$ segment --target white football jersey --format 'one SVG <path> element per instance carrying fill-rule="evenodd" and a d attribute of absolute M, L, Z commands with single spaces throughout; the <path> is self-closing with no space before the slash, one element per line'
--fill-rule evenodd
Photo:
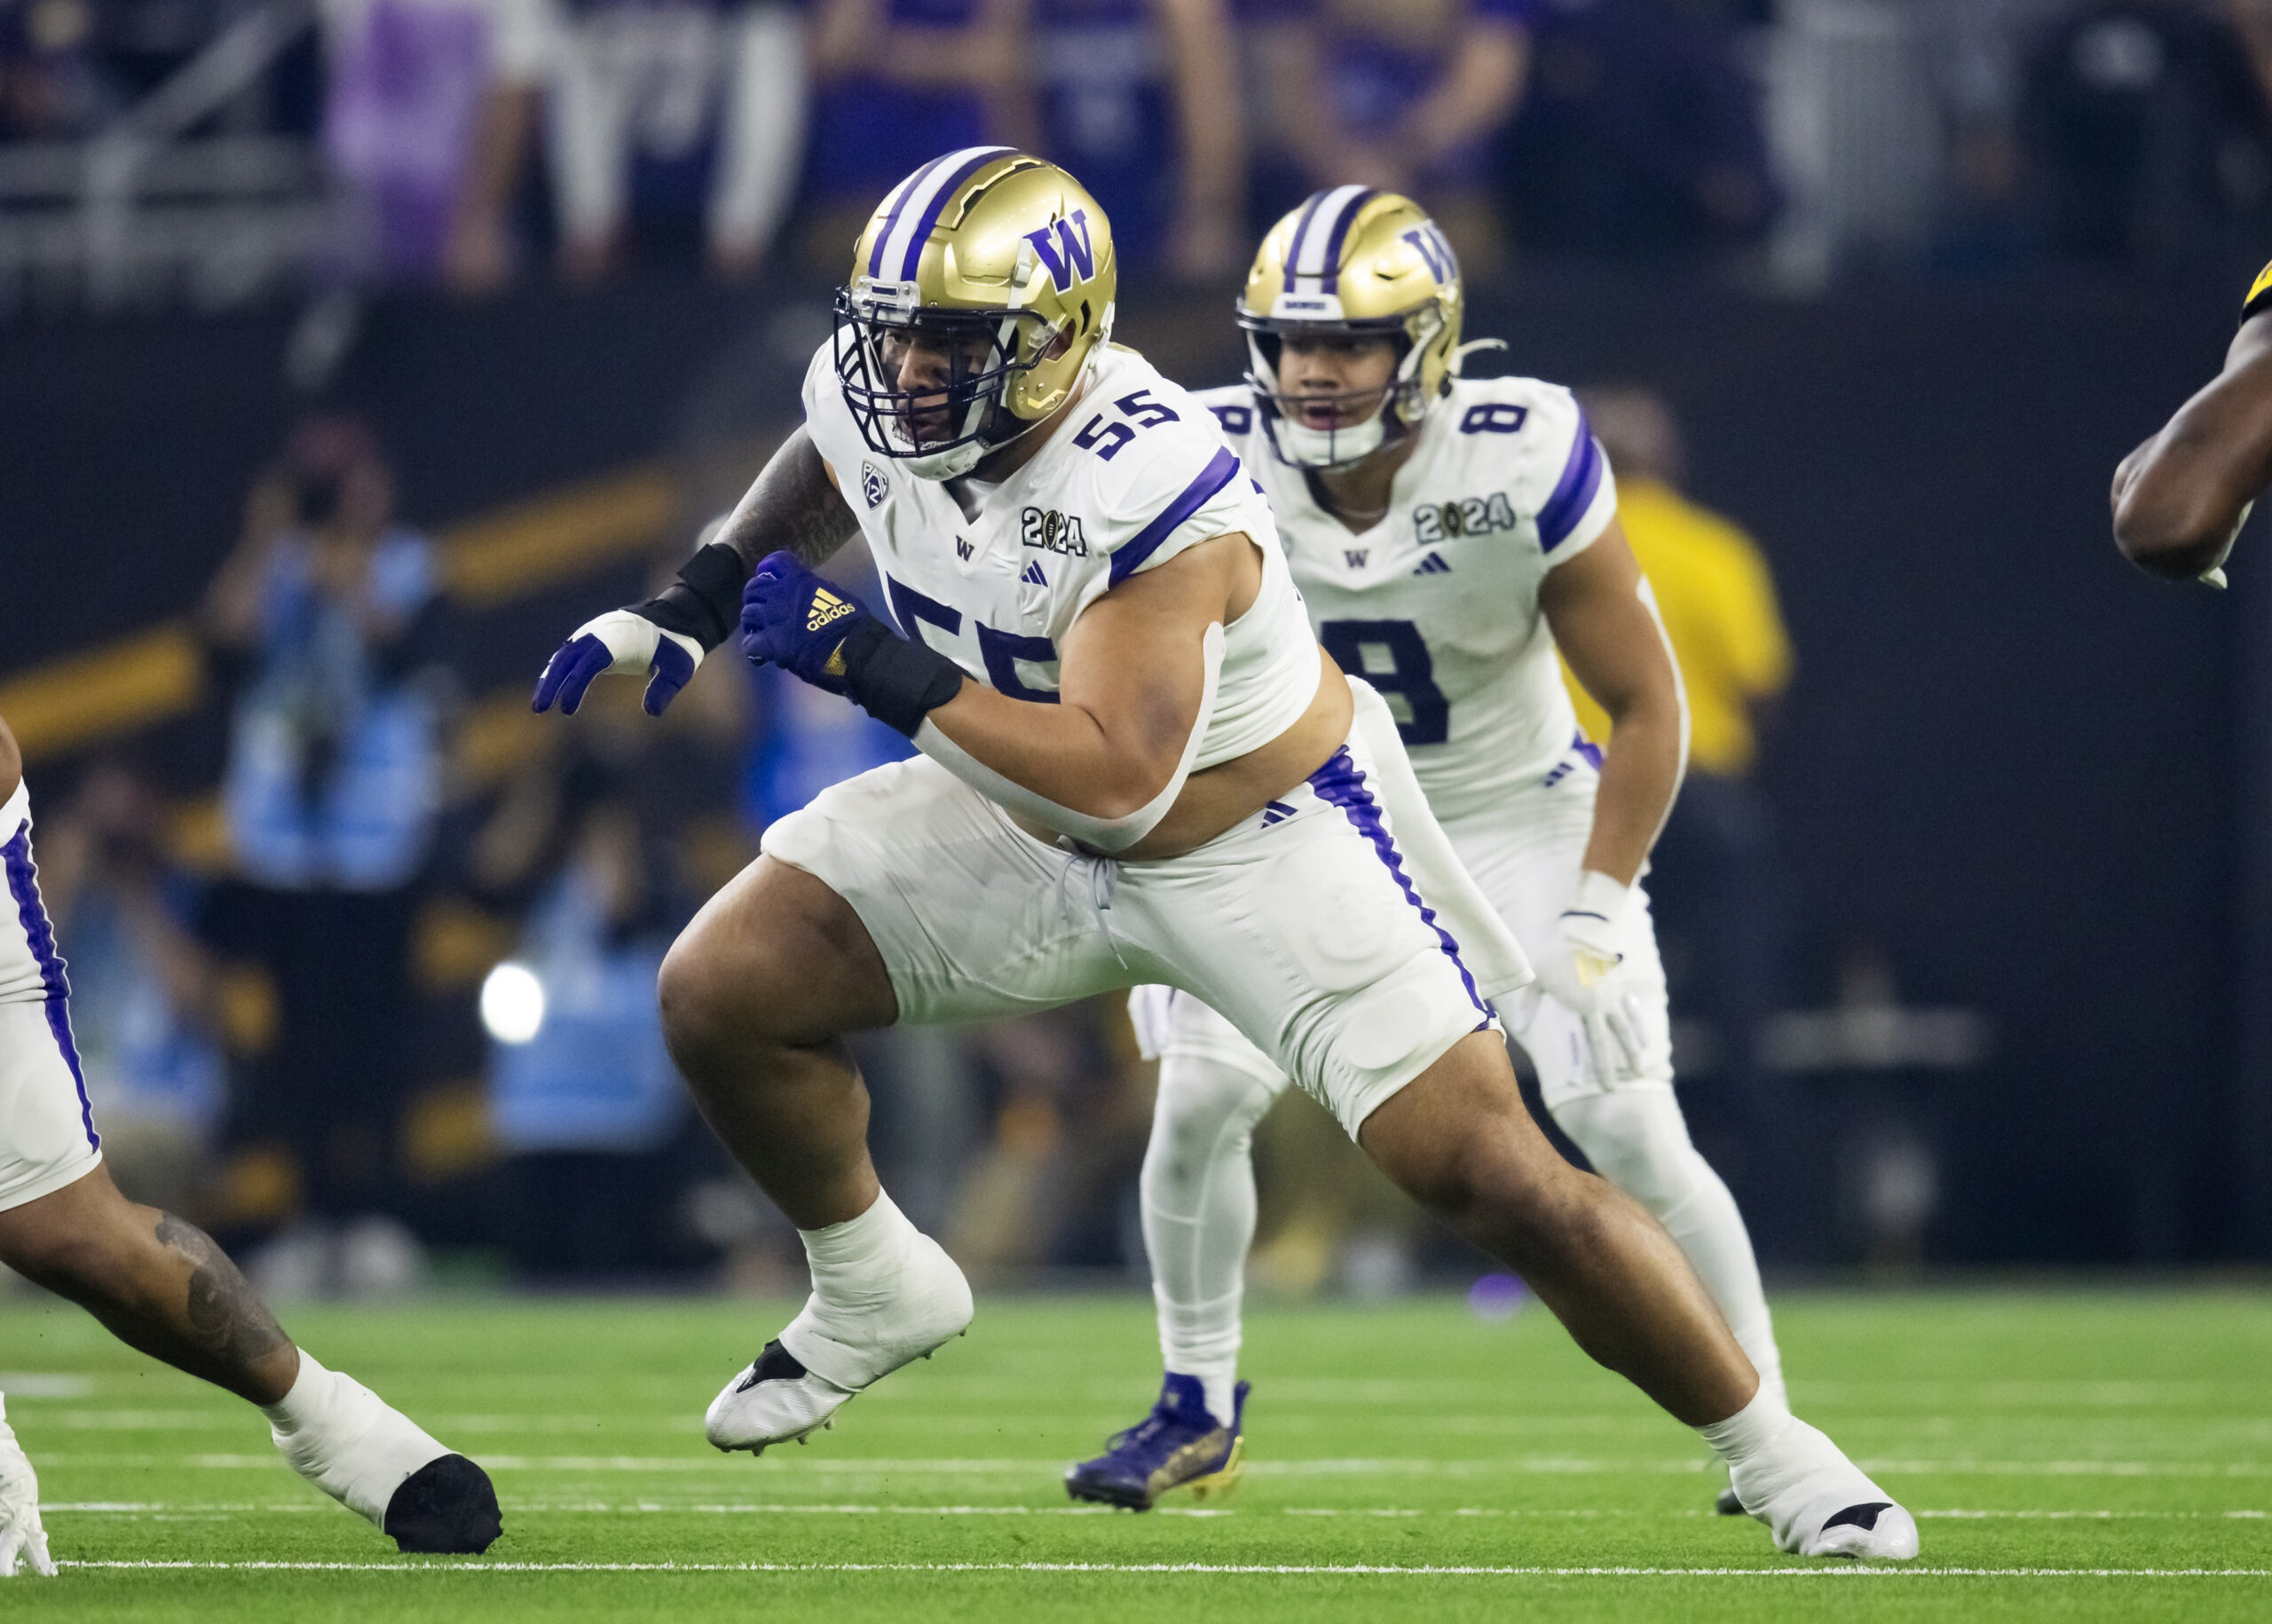
<path fill-rule="evenodd" d="M 1438 816 L 1451 819 L 1487 808 L 1507 791 L 1550 769 L 1579 732 L 1538 598 L 1547 571 L 1587 548 L 1615 516 L 1616 495 L 1608 464 L 1570 391 L 1534 379 L 1457 380 L 1421 423 L 1418 447 L 1393 477 L 1390 511 L 1370 529 L 1354 533 L 1314 500 L 1304 471 L 1280 460 L 1246 385 L 1196 392 L 1269 497 L 1282 540 L 1319 640 L 1349 674 L 1361 675 L 1390 701 L 1420 783 Z"/>
<path fill-rule="evenodd" d="M 998 485 L 971 485 L 983 502 L 975 517 L 967 517 L 943 482 L 918 478 L 866 445 L 845 402 L 828 343 L 809 366 L 803 393 L 809 433 L 860 522 L 901 631 L 945 655 L 973 677 L 1014 698 L 1056 703 L 1060 643 L 1083 610 L 1121 581 L 1216 536 L 1242 531 L 1260 548 L 1266 579 L 1254 605 L 1227 629 L 1217 704 L 1194 769 L 1235 759 L 1275 737 L 1304 713 L 1317 688 L 1321 665 L 1266 500 L 1205 406 L 1132 351 L 1108 346 L 1095 361 L 1081 399 L 1030 460 Z"/>

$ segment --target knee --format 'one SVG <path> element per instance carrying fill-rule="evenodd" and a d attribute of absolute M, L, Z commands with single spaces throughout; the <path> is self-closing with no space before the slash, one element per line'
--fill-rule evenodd
<path fill-rule="evenodd" d="M 657 997 L 666 1044 L 682 1073 L 698 1086 L 718 1056 L 778 1042 L 768 1015 L 780 1003 L 761 964 L 748 962 L 749 954 L 730 951 L 720 931 L 706 930 L 699 919 L 678 938 L 665 958 L 658 975 Z"/>
<path fill-rule="evenodd" d="M 1554 1111 L 1558 1125 L 1577 1144 L 1599 1174 L 1657 1214 L 1685 1194 L 1694 1181 L 1693 1170 L 1702 1163 L 1688 1137 L 1678 1107 L 1669 1095 L 1636 1090 L 1613 1092 L 1569 1101 Z"/>

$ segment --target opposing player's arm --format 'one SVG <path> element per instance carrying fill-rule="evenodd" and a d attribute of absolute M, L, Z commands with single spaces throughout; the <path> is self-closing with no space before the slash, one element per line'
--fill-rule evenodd
<path fill-rule="evenodd" d="M 4 718 L 0 718 L 0 803 L 12 797 L 21 781 L 21 757 L 20 749 Z"/>
<path fill-rule="evenodd" d="M 2229 350 L 2223 372 L 2184 405 L 2162 430 L 2124 459 L 2115 474 L 2111 495 L 2115 539 L 2124 556 L 2147 572 L 2173 579 L 2194 579 L 2220 564 L 2251 502 L 2272 480 L 2272 311 L 2245 320 Z"/>
<path fill-rule="evenodd" d="M 855 533 L 858 523 L 806 428 L 801 425 L 775 453 L 719 530 L 681 569 L 675 580 L 653 598 L 596 618 L 577 629 L 554 655 L 540 678 L 531 707 L 540 713 L 557 703 L 565 713 L 574 713 L 591 682 L 603 673 L 650 675 L 644 708 L 658 715 L 690 678 L 704 657 L 734 631 L 744 585 L 760 559 L 778 552 L 809 567 L 826 560 Z"/>
<path fill-rule="evenodd" d="M 1684 769 L 1687 746 L 1686 707 L 1677 673 L 1649 589 L 1616 519 L 1584 551 L 1549 572 L 1540 589 L 1540 603 L 1555 639 L 1578 680 L 1609 715 L 1614 730 L 1605 752 L 1592 830 L 1582 868 L 1630 886 L 1670 811 Z"/>

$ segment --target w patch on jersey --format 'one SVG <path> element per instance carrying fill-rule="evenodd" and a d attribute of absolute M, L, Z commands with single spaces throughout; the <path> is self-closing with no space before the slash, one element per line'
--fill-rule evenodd
<path fill-rule="evenodd" d="M 1046 587 L 1049 584 L 1037 562 L 1029 562 L 1020 578 L 1022 581 L 1027 584 Z"/>
<path fill-rule="evenodd" d="M 853 612 L 854 605 L 824 588 L 816 590 L 809 608 L 806 628 L 809 632 L 817 631 Z"/>
<path fill-rule="evenodd" d="M 1411 573 L 1416 576 L 1421 576 L 1452 572 L 1452 566 L 1437 553 L 1430 552 Z"/>

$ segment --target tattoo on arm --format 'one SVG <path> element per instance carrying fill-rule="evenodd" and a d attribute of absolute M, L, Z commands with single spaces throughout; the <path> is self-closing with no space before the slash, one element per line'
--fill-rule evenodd
<path fill-rule="evenodd" d="M 807 430 L 801 425 L 770 459 L 731 514 L 718 539 L 736 548 L 747 571 L 772 551 L 787 550 L 807 566 L 817 566 L 840 548 L 859 528 L 852 508 L 830 479 L 828 470 Z"/>
<path fill-rule="evenodd" d="M 238 1369 L 274 1352 L 288 1339 L 247 1280 L 209 1237 L 193 1226 L 169 1214 L 162 1215 L 154 1234 L 158 1242 L 193 1265 L 188 1285 L 185 1320 L 188 1337 L 221 1366 Z"/>

